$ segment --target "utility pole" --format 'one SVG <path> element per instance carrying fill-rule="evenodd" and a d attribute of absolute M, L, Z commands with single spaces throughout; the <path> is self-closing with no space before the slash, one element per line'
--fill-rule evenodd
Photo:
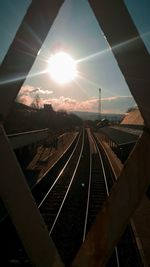
<path fill-rule="evenodd" d="M 99 88 L 99 103 L 98 107 L 99 119 L 101 122 L 101 88 Z"/>

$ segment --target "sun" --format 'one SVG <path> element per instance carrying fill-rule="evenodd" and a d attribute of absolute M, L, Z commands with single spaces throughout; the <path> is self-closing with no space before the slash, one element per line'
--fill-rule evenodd
<path fill-rule="evenodd" d="M 52 79 L 56 82 L 60 84 L 63 84 L 68 83 L 74 79 L 77 75 L 76 63 L 74 59 L 68 54 L 64 52 L 59 52 L 57 53 L 52 55 L 48 61 L 48 71 Z"/>

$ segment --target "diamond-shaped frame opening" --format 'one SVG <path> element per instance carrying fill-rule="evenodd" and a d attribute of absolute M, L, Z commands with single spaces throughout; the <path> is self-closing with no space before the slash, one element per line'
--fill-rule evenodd
<path fill-rule="evenodd" d="M 119 66 L 136 101 L 141 112 L 145 122 L 146 130 L 139 141 L 130 158 L 119 179 L 119 181 L 123 180 L 131 170 L 130 168 L 134 160 L 140 157 L 141 161 L 140 168 L 140 173 L 138 181 L 142 178 L 144 169 L 144 171 L 148 170 L 147 158 L 148 156 L 146 153 L 145 157 L 141 158 L 145 150 L 145 145 L 149 146 L 149 134 L 146 133 L 149 132 L 150 124 L 149 117 L 150 119 L 149 102 L 148 98 L 149 94 L 148 89 L 150 84 L 148 71 L 150 66 L 149 55 L 147 52 L 143 43 L 139 37 L 138 33 L 123 3 L 121 0 L 118 7 L 118 3 L 107 3 L 107 1 L 101 1 L 101 7 L 100 9 L 98 1 L 91 1 L 91 6 L 97 17 L 116 58 Z M 13 82 L 13 84 L 5 86 L 6 85 L 1 84 L 0 98 L 2 99 L 1 104 L 1 119 L 3 120 L 7 113 L 9 108 L 24 80 L 23 78 L 19 81 Z M 17 41 L 15 40 L 9 50 L 1 69 L 1 77 L 3 80 L 7 74 L 12 72 L 9 68 L 9 60 L 16 60 L 18 54 L 11 55 L 15 50 L 14 48 Z M 120 222 L 120 229 L 123 226 L 139 202 L 147 186 L 148 180 L 144 180 L 140 192 L 136 196 L 136 200 L 133 200 L 132 212 L 128 210 L 126 217 L 123 221 Z M 33 63 L 34 59 L 28 61 L 27 58 L 19 58 L 19 62 L 16 63 L 21 66 L 20 73 L 23 73 L 23 77 L 25 78 Z M 131 38 L 136 39 L 136 46 L 129 46 L 127 50 L 125 46 L 117 50 L 115 45 Z M 55 13 L 60 5 L 60 3 L 53 5 L 56 9 L 52 11 L 52 17 L 55 18 Z M 103 219 L 108 212 L 112 211 L 106 202 L 106 208 L 103 215 Z M 112 247 L 106 250 L 103 255 L 104 257 L 108 255 L 114 245 L 112 241 Z M 36 45 L 36 40 L 30 39 L 31 43 Z M 9 95 L 8 94 L 9 86 L 13 92 Z M 85 254 L 81 252 L 81 255 L 84 255 L 84 260 L 88 261 Z M 37 21 L 35 19 L 35 28 L 38 32 L 37 25 Z M 50 20 L 47 24 L 47 30 L 48 32 Z M 24 34 L 20 27 L 20 35 Z M 39 46 L 36 47 L 36 52 L 39 50 Z M 82 267 L 82 256 L 80 262 Z M 143 151 L 139 157 L 141 149 Z M 31 34 L 26 33 L 28 37 Z M 41 33 L 42 37 L 44 39 L 43 33 Z M 112 195 L 112 204 L 113 202 L 113 193 Z M 120 236 L 121 231 L 117 233 Z M 85 248 L 87 241 L 85 241 Z M 121 31 L 123 27 L 124 31 Z M 35 53 L 34 57 L 36 57 L 36 53 Z M 19 73 L 15 70 L 17 74 Z M 145 161 L 145 166 L 143 161 Z M 34 2 L 32 6 L 34 6 Z M 24 62 L 22 66 L 22 62 Z"/>

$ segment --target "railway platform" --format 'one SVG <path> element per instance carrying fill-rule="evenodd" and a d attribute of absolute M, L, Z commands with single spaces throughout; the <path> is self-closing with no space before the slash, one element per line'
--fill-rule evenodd
<path fill-rule="evenodd" d="M 57 147 L 48 147 L 40 146 L 38 147 L 36 155 L 34 157 L 27 167 L 27 171 L 30 172 L 36 172 L 36 180 L 34 177 L 34 184 L 38 183 L 48 172 L 52 167 L 55 164 L 72 142 L 76 136 L 77 134 L 77 132 L 68 132 L 59 136 L 57 142 Z M 31 182 L 31 183 L 33 187 L 33 182 Z"/>
<path fill-rule="evenodd" d="M 145 195 L 141 201 L 140 205 L 139 206 L 136 210 L 132 218 L 132 227 L 140 253 L 144 265 L 142 266 L 146 267 L 150 266 L 150 256 L 149 252 L 150 240 L 150 233 L 149 229 L 150 221 L 150 204 L 149 200 Z M 112 150 L 108 143 L 104 141 L 100 133 L 97 133 L 96 136 L 100 141 L 103 140 L 103 141 L 102 144 L 112 165 L 112 166 L 117 178 L 119 176 L 121 171 L 123 167 L 123 165 L 120 160 Z"/>

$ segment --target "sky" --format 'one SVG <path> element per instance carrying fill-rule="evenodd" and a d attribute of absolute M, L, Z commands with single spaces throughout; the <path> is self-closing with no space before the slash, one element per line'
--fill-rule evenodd
<path fill-rule="evenodd" d="M 101 88 L 102 108 L 102 113 L 122 113 L 126 112 L 128 108 L 136 105 L 123 76 L 113 55 L 107 44 L 102 31 L 87 0 L 66 0 L 60 9 L 58 14 L 36 59 L 27 78 L 18 95 L 17 100 L 25 104 L 30 105 L 38 94 L 41 100 L 41 106 L 45 103 L 51 103 L 54 109 L 64 109 L 68 111 L 79 111 L 98 112 L 98 106 L 99 88 Z M 7 50 L 27 9 L 32 0 L 0 0 L 1 7 L 0 10 L 0 36 L 3 36 L 1 44 L 0 55 L 0 61 L 1 63 Z M 59 49 L 68 53 L 78 62 L 77 67 L 80 76 L 66 85 L 60 85 L 53 81 L 48 73 L 46 72 L 48 60 L 53 53 Z M 149 52 L 150 50 L 150 20 L 149 16 L 150 4 L 150 0 L 137 0 L 135 1 L 125 0 L 128 9 L 144 41 Z"/>

